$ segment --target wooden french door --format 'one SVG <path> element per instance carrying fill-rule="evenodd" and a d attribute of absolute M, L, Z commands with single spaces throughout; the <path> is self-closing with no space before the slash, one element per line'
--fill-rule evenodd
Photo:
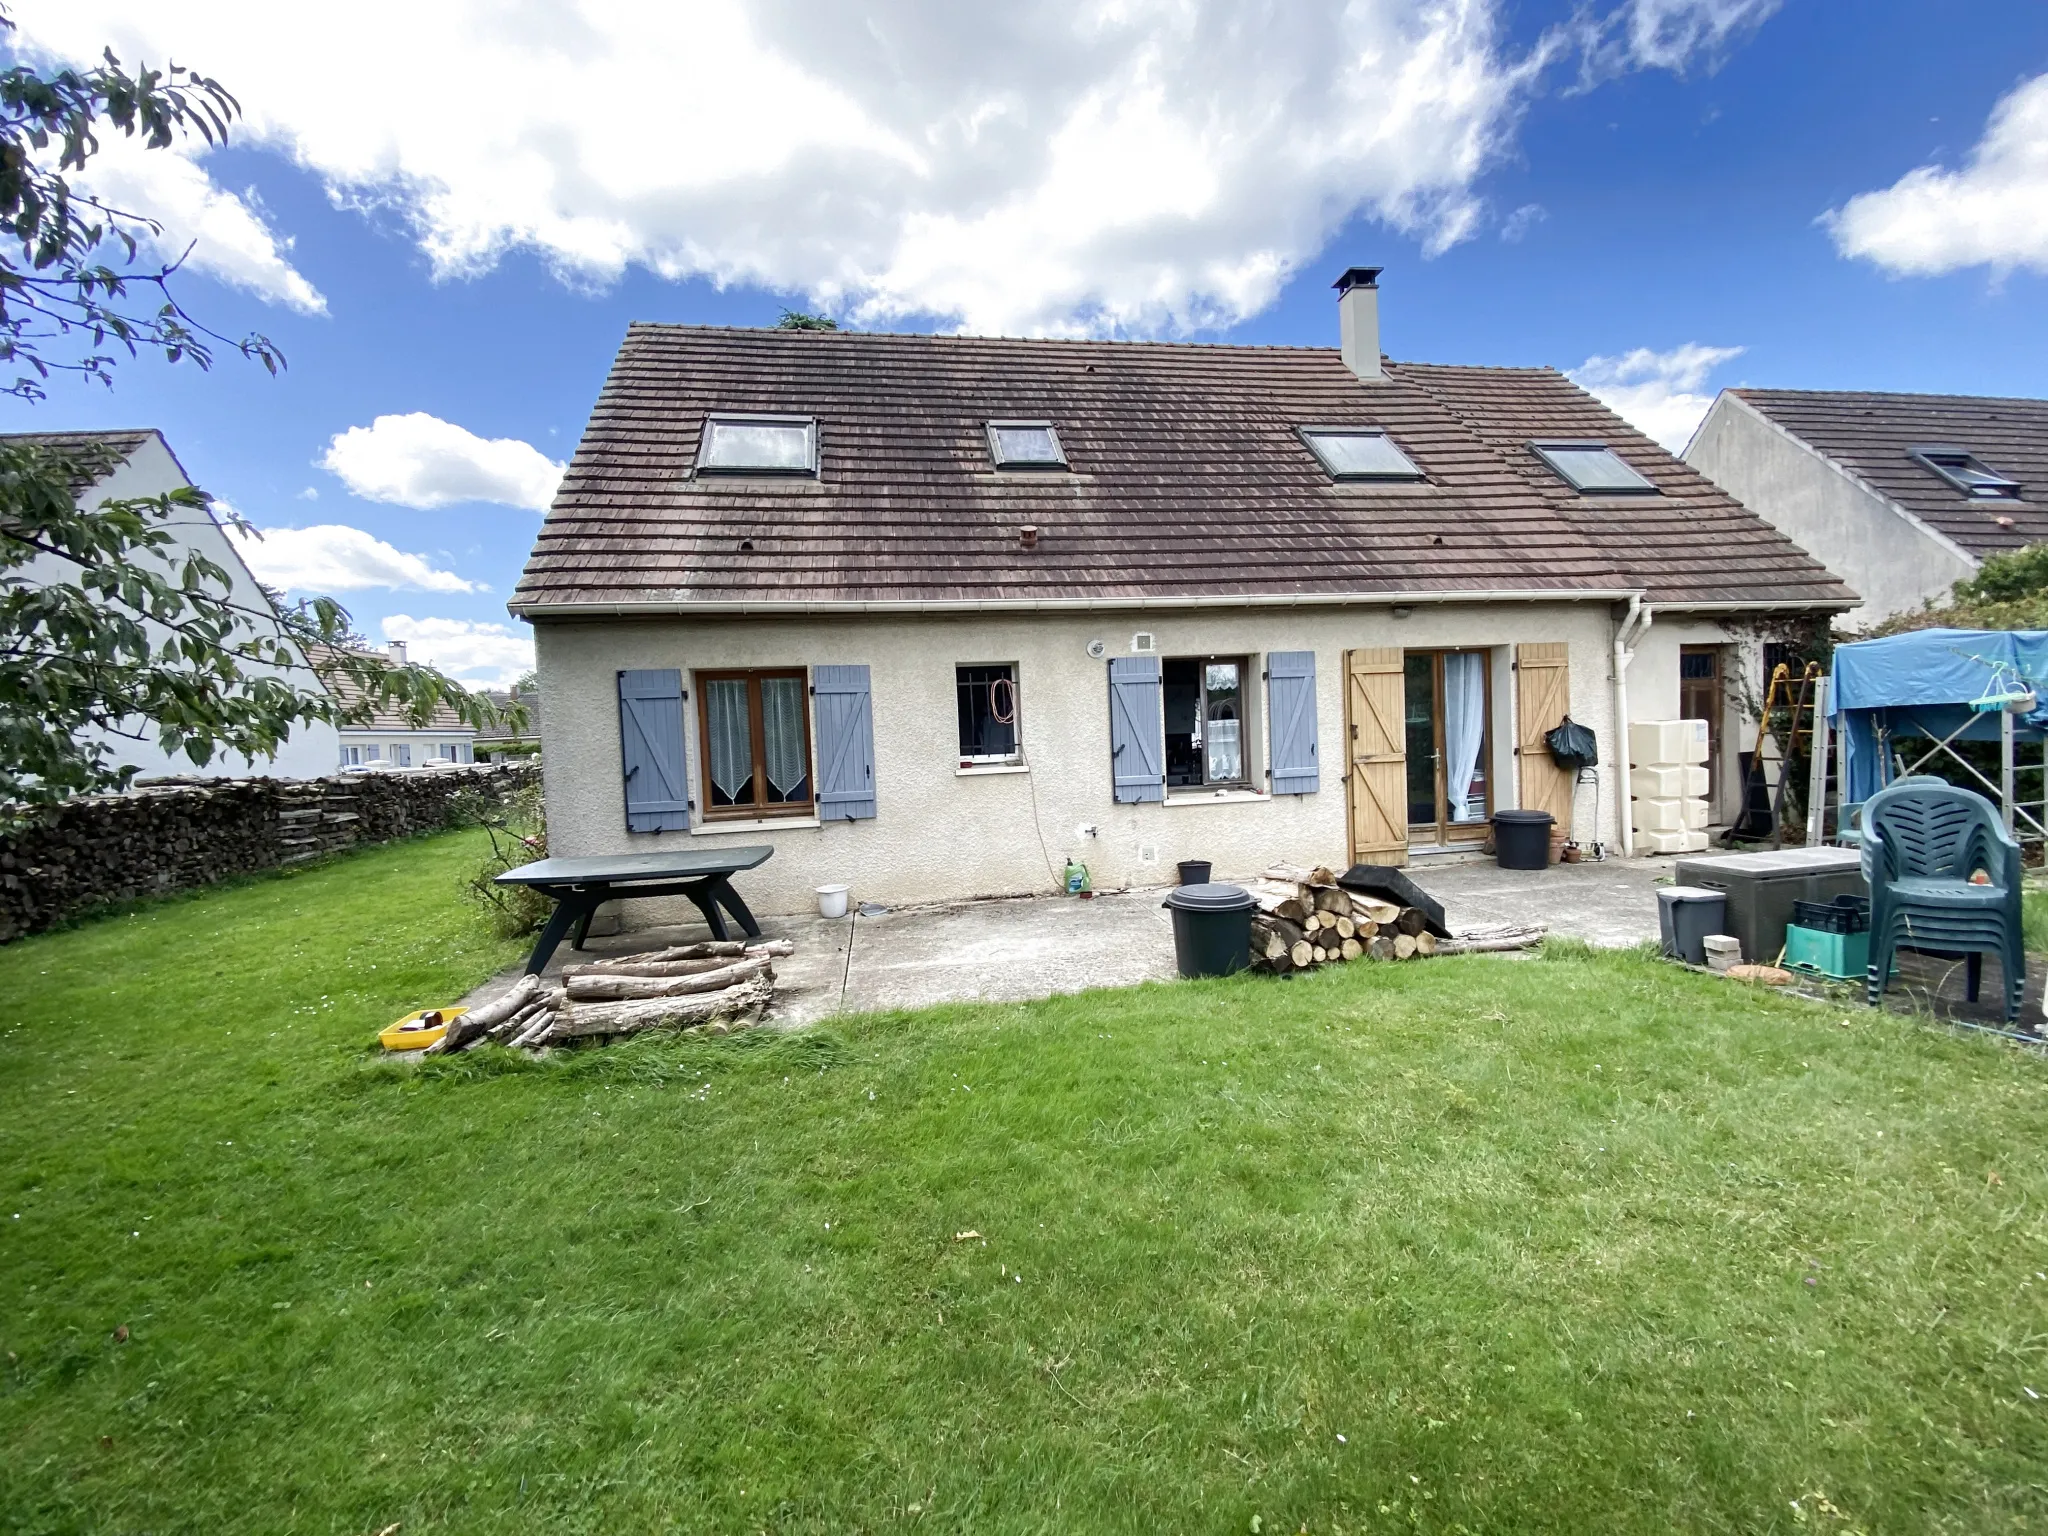
<path fill-rule="evenodd" d="M 1491 669 L 1486 651 L 1405 651 L 1403 668 L 1406 828 L 1410 844 L 1441 845 L 1478 841 L 1485 837 L 1492 805 L 1490 787 Z"/>

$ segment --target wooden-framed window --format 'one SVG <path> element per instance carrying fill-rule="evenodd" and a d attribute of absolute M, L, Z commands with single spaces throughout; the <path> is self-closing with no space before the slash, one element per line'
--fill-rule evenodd
<path fill-rule="evenodd" d="M 1197 787 L 1250 788 L 1251 782 L 1247 720 L 1251 718 L 1248 698 L 1249 660 L 1244 656 L 1167 658 L 1161 667 L 1167 789 Z"/>
<path fill-rule="evenodd" d="M 815 812 L 815 789 L 811 754 L 807 677 L 802 668 L 711 672 L 697 674 L 701 755 L 704 767 L 704 804 L 706 819 L 809 815 Z"/>

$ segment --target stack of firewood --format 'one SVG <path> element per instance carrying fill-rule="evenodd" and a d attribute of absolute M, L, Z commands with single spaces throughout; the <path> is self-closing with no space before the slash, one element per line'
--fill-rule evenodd
<path fill-rule="evenodd" d="M 1425 912 L 1340 888 L 1335 872 L 1321 866 L 1308 871 L 1280 865 L 1247 886 L 1259 906 L 1252 928 L 1252 954 L 1254 967 L 1283 972 L 1366 958 L 1405 960 L 1435 953 L 1438 943 Z"/>
<path fill-rule="evenodd" d="M 548 987 L 536 975 L 525 975 L 502 997 L 457 1016 L 429 1054 L 469 1049 L 488 1040 L 521 1049 L 533 1049 L 573 1039 L 618 1037 L 658 1028 L 722 1036 L 760 1021 L 772 1000 L 775 985 L 771 960 L 794 952 L 789 940 L 751 942 L 706 941 L 564 968 L 560 986 Z"/>

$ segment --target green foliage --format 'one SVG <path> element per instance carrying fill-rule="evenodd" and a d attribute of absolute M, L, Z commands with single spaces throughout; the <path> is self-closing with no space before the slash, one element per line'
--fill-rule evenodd
<path fill-rule="evenodd" d="M 814 331 L 834 331 L 838 329 L 837 322 L 828 315 L 784 309 L 775 328 L 785 330 Z"/>
<path fill-rule="evenodd" d="M 428 667 L 392 667 L 384 657 L 338 647 L 348 634 L 349 615 L 326 597 L 280 608 L 239 601 L 229 573 L 182 541 L 180 527 L 220 514 L 203 491 L 186 488 L 151 498 L 80 505 L 80 492 L 112 470 L 111 455 L 97 447 L 59 450 L 27 440 L 0 441 L 0 827 L 17 824 L 77 793 L 124 787 L 135 769 L 119 765 L 112 739 L 152 740 L 165 752 L 203 766 L 224 750 L 259 760 L 274 755 L 292 729 L 312 721 L 365 721 L 374 708 L 397 708 L 419 724 L 445 703 L 478 728 L 495 724 L 504 713 Z M 359 701 L 351 705 L 325 687 L 308 662 L 317 653 L 324 673 L 353 683 Z"/>
<path fill-rule="evenodd" d="M 119 210 L 71 186 L 66 173 L 80 171 L 100 147 L 98 133 L 109 129 L 159 150 L 195 133 L 208 144 L 225 143 L 239 104 L 218 82 L 175 65 L 128 73 L 109 49 L 101 66 L 83 72 L 66 68 L 45 73 L 20 64 L 0 73 L 0 233 L 19 243 L 16 251 L 0 240 L 0 359 L 27 370 L 2 392 L 39 400 L 52 371 L 67 371 L 111 385 L 115 356 L 105 348 L 112 341 L 132 356 L 145 349 L 208 369 L 215 344 L 225 345 L 276 373 L 284 358 L 272 342 L 257 334 L 233 341 L 197 323 L 171 298 L 168 283 L 180 262 L 136 265 L 141 240 L 163 234 L 157 222 Z M 117 266 L 104 259 L 111 247 L 124 258 Z M 52 345 L 76 353 L 51 356 Z M 14 26 L 0 11 L 0 30 Z"/>
<path fill-rule="evenodd" d="M 2030 545 L 2012 552 L 1986 557 L 1975 576 L 1955 583 L 1949 602 L 1896 615 L 1870 631 L 1874 637 L 1937 627 L 2007 631 L 2048 629 L 2048 543 Z"/>
<path fill-rule="evenodd" d="M 483 907 L 494 931 L 501 937 L 515 938 L 537 932 L 555 906 L 550 898 L 526 886 L 497 886 L 494 879 L 507 871 L 547 857 L 547 838 L 543 792 L 538 779 L 503 796 L 474 791 L 458 796 L 451 805 L 451 819 L 458 825 L 480 827 L 488 837 L 489 851 L 463 885 L 467 895 Z"/>
<path fill-rule="evenodd" d="M 641 1040 L 534 1060 L 490 1048 L 410 1069 L 372 1058 L 371 1032 L 515 959 L 451 893 L 485 842 L 472 831 L 391 847 L 0 947 L 0 1524 L 17 1531 L 965 1531 L 1444 1532 L 2022 1531 L 2048 1528 L 2044 1367 L 2048 1080 L 2039 1057 L 1883 1014 L 1781 1000 L 1627 954 L 1548 949 L 1540 960 L 1479 956 L 833 1020 L 830 1033 Z"/>
<path fill-rule="evenodd" d="M 1982 563 L 1976 576 L 1957 582 L 1953 590 L 1955 604 L 1960 605 L 1999 604 L 2048 599 L 2048 543 L 2027 546 L 2015 551 L 1988 556 Z"/>

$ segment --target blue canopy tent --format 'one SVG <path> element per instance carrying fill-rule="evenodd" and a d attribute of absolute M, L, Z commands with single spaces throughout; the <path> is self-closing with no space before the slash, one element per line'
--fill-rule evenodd
<path fill-rule="evenodd" d="M 1829 718 L 1843 750 L 1839 774 L 1845 804 L 1860 804 L 1896 778 L 1928 769 L 1939 757 L 1952 777 L 1956 768 L 1999 803 L 2007 828 L 2036 837 L 2044 835 L 2041 801 L 2017 802 L 2015 786 L 2018 744 L 2048 742 L 2048 632 L 1930 629 L 1837 647 L 1828 692 Z M 1962 741 L 2000 742 L 2000 781 L 1994 784 L 1950 747 Z M 2027 764 L 2029 770 L 2048 771 L 2048 764 Z"/>

